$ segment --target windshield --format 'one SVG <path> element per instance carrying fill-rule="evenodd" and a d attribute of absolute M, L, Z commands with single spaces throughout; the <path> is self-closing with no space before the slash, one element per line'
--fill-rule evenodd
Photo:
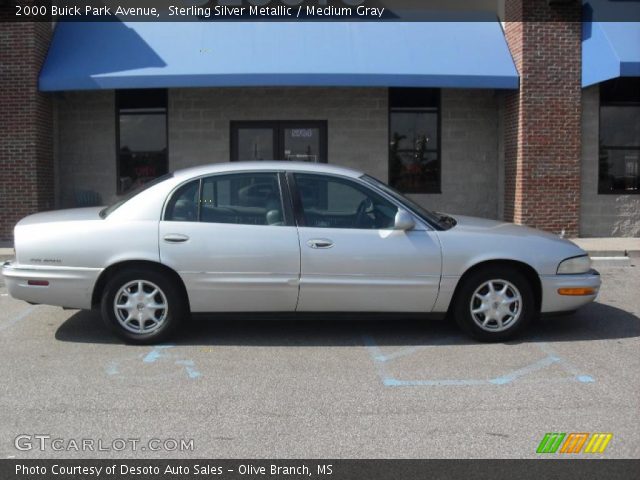
<path fill-rule="evenodd" d="M 426 209 L 415 202 L 398 191 L 373 177 L 368 175 L 363 175 L 360 178 L 380 189 L 404 205 L 410 210 L 424 220 L 442 230 L 446 230 L 455 226 L 456 222 L 452 217 Z"/>
<path fill-rule="evenodd" d="M 103 219 L 107 217 L 114 211 L 128 201 L 142 192 L 153 186 L 158 184 L 172 177 L 173 177 L 173 173 L 167 173 L 136 188 L 127 193 L 121 197 L 115 202 L 100 211 L 100 215 Z"/>

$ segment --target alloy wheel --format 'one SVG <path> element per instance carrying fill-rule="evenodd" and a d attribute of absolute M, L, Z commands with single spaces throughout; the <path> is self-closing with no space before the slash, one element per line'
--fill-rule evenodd
<path fill-rule="evenodd" d="M 522 311 L 522 297 L 520 292 L 514 284 L 508 281 L 501 279 L 493 279 L 484 282 L 476 289 L 471 297 L 470 306 L 470 313 L 475 323 L 482 329 L 489 332 L 500 332 L 506 330 L 514 325 L 520 316 Z"/>
<path fill-rule="evenodd" d="M 168 303 L 164 292 L 155 284 L 146 280 L 135 280 L 127 283 L 118 290 L 114 298 L 113 306 L 116 318 L 121 326 L 129 332 L 137 334 L 146 334 L 158 330 L 166 321 L 168 314 Z"/>

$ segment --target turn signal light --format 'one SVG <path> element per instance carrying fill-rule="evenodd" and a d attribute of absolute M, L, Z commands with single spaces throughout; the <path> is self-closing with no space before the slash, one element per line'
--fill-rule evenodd
<path fill-rule="evenodd" d="M 561 295 L 572 296 L 579 296 L 594 295 L 597 291 L 593 288 L 559 288 L 557 292 Z"/>
<path fill-rule="evenodd" d="M 49 284 L 49 282 L 44 280 L 28 280 L 28 285 L 33 286 L 48 286 Z"/>

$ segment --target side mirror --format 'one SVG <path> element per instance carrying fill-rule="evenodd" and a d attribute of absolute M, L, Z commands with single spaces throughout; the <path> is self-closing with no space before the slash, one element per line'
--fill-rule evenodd
<path fill-rule="evenodd" d="M 415 226 L 415 222 L 411 214 L 405 210 L 399 208 L 395 216 L 394 227 L 395 230 L 401 230 L 405 231 L 413 229 Z"/>

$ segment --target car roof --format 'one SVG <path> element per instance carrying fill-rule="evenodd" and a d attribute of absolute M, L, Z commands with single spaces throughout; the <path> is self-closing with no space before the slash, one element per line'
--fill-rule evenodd
<path fill-rule="evenodd" d="M 363 175 L 362 172 L 339 166 L 306 162 L 280 161 L 242 161 L 238 162 L 226 162 L 204 165 L 178 170 L 174 172 L 174 177 L 185 178 L 196 177 L 204 175 L 220 173 L 229 173 L 247 171 L 287 171 L 334 174 L 357 178 Z"/>

